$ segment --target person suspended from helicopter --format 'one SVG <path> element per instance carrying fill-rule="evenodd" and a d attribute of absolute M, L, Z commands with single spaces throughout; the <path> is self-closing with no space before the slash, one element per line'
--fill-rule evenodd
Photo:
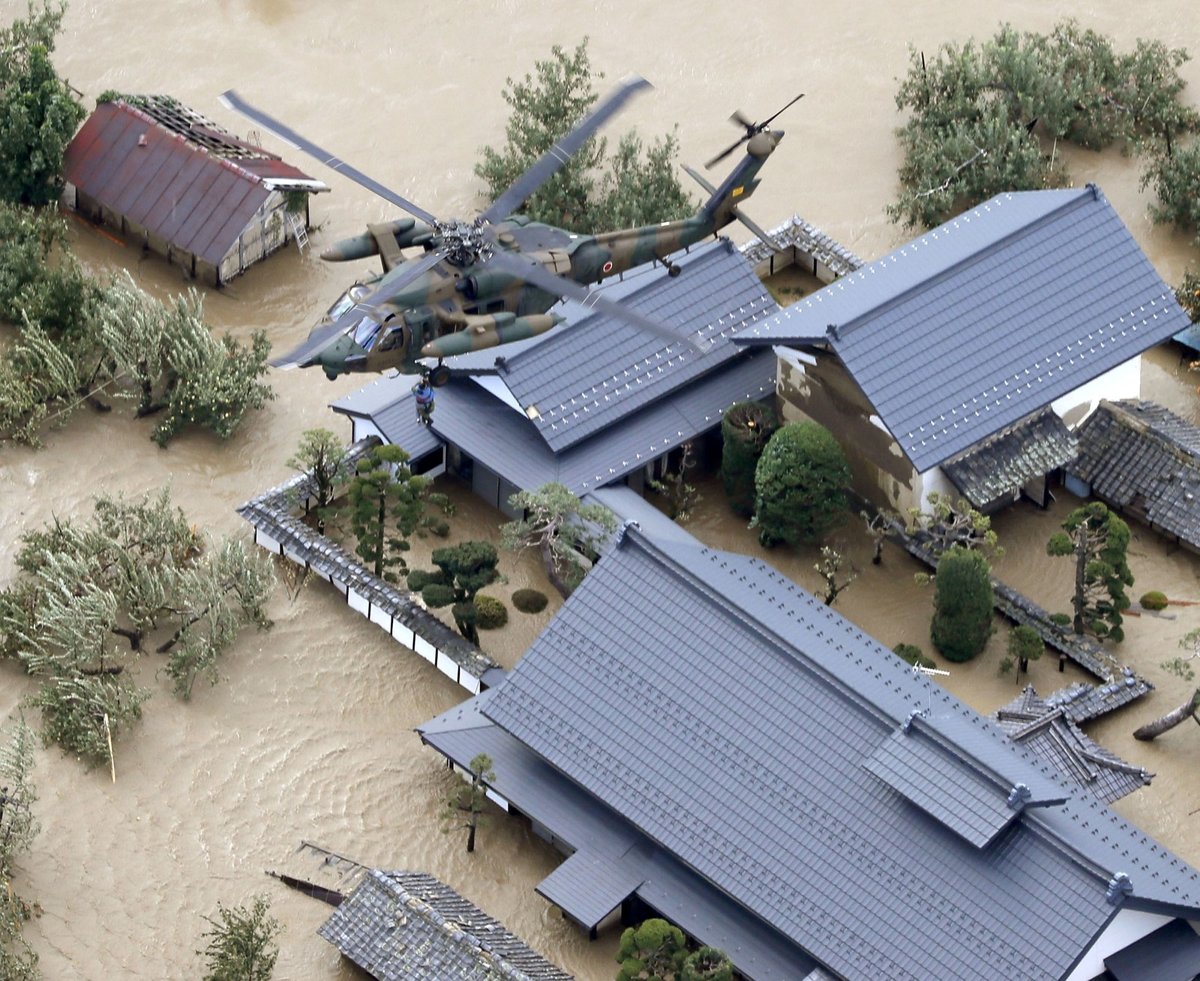
<path fill-rule="evenodd" d="M 411 390 L 414 394 L 415 400 L 417 421 L 427 426 L 431 425 L 431 419 L 435 402 L 435 390 L 430 381 L 429 373 L 425 372 L 421 374 L 417 382 L 413 385 Z"/>

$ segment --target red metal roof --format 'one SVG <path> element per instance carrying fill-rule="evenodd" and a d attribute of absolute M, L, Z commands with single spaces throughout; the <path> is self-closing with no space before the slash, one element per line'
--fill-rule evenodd
<path fill-rule="evenodd" d="M 271 185 L 310 181 L 314 192 L 329 188 L 272 154 L 232 136 L 200 115 L 166 97 L 149 97 L 136 106 L 121 100 L 100 104 L 65 150 L 65 179 L 96 201 L 213 265 L 218 265 L 271 192 Z"/>

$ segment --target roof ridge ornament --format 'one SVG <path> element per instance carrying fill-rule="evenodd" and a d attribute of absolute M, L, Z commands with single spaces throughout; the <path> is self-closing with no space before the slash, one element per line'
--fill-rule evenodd
<path fill-rule="evenodd" d="M 1018 782 L 1011 789 L 1006 801 L 1009 808 L 1018 812 L 1024 809 L 1025 805 L 1032 799 L 1032 793 L 1029 787 L 1022 782 Z"/>
<path fill-rule="evenodd" d="M 1132 894 L 1133 888 L 1130 878 L 1124 872 L 1115 872 L 1107 886 L 1105 896 L 1107 902 L 1111 905 L 1115 906 L 1120 904 L 1125 896 Z"/>

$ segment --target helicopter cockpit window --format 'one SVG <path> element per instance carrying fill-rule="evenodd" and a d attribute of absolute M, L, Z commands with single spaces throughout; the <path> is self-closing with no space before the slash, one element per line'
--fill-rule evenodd
<path fill-rule="evenodd" d="M 335 321 L 348 311 L 360 300 L 370 292 L 367 286 L 360 283 L 356 283 L 341 295 L 335 303 L 329 309 L 326 316 L 331 321 Z"/>
<path fill-rule="evenodd" d="M 366 350 L 370 350 L 380 330 L 380 324 L 369 317 L 364 317 L 354 329 L 353 338 L 356 343 Z"/>

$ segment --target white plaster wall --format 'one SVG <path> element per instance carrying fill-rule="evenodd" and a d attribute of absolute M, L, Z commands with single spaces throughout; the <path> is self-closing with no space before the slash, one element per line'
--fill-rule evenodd
<path fill-rule="evenodd" d="M 938 466 L 930 470 L 920 473 L 918 479 L 919 508 L 923 511 L 929 511 L 929 494 L 934 493 L 955 498 L 961 497 L 960 493 L 954 486 Z"/>
<path fill-rule="evenodd" d="M 1079 418 L 1072 417 L 1068 424 L 1074 428 L 1094 410 L 1101 399 L 1116 400 L 1140 397 L 1141 359 L 1140 355 L 1127 361 L 1052 403 L 1051 408 L 1060 418 L 1064 418 L 1079 406 L 1086 406 L 1086 410 Z"/>
<path fill-rule="evenodd" d="M 1126 947 L 1169 922 L 1171 917 L 1125 909 L 1120 911 L 1110 924 L 1099 936 L 1074 970 L 1067 977 L 1066 981 L 1091 981 L 1104 971 L 1104 958 Z"/>

